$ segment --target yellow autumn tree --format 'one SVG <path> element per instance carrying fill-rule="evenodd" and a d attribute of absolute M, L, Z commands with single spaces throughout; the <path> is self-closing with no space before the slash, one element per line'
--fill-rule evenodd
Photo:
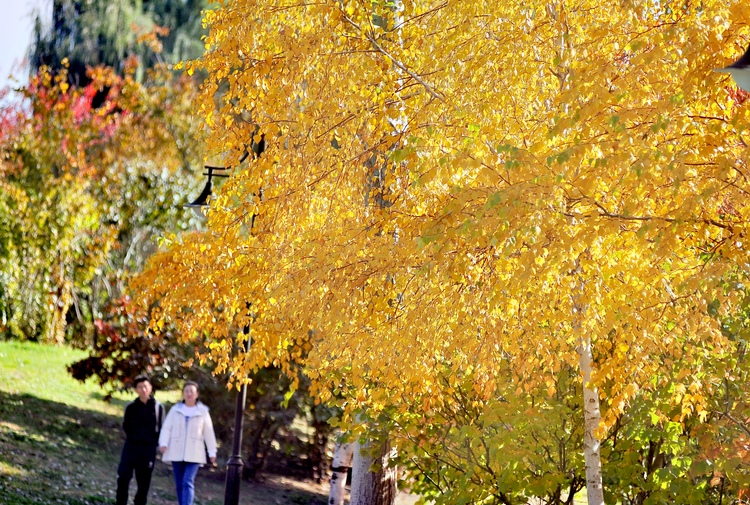
<path fill-rule="evenodd" d="M 537 2 L 455 1 L 367 2 L 348 0 L 298 4 L 267 0 L 225 0 L 204 16 L 210 31 L 205 58 L 188 64 L 188 73 L 202 67 L 208 74 L 199 108 L 212 132 L 210 146 L 235 173 L 211 202 L 207 232 L 187 236 L 157 259 L 142 280 L 151 298 L 160 298 L 161 320 L 179 321 L 186 331 L 205 332 L 213 342 L 202 356 L 240 372 L 252 367 L 303 359 L 322 401 L 338 398 L 348 421 L 364 410 L 371 419 L 384 407 L 428 413 L 440 407 L 453 383 L 471 375 L 476 392 L 490 399 L 497 386 L 494 369 L 510 367 L 518 391 L 554 389 L 556 372 L 570 366 L 580 368 L 586 408 L 586 459 L 589 503 L 603 503 L 597 442 L 640 389 L 659 388 L 668 370 L 679 369 L 684 383 L 671 400 L 682 409 L 675 422 L 705 412 L 704 400 L 716 385 L 702 373 L 706 360 L 721 360 L 733 347 L 720 333 L 713 314 L 733 314 L 739 302 L 724 280 L 747 275 L 748 106 L 731 81 L 711 71 L 741 55 L 749 36 L 750 5 L 741 1 L 668 2 L 622 1 L 607 6 L 588 0 Z M 253 318 L 253 346 L 249 354 L 232 361 L 232 330 Z M 263 156 L 238 166 L 240 155 L 263 135 L 269 147 Z"/>

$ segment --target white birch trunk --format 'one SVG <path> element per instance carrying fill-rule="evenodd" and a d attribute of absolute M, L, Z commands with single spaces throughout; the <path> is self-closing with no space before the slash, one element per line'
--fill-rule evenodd
<path fill-rule="evenodd" d="M 389 461 L 393 456 L 387 439 L 380 448 L 377 460 L 370 455 L 371 441 L 363 446 L 357 441 L 354 445 L 350 505 L 394 505 L 397 492 L 397 469 L 395 465 L 390 465 Z M 408 123 L 403 113 L 404 107 L 403 102 L 396 118 L 389 117 L 389 121 L 394 130 L 394 135 L 402 135 Z M 372 174 L 378 174 L 381 195 L 379 199 L 372 199 L 383 207 L 386 202 L 386 190 L 385 186 L 387 163 L 387 157 L 379 171 Z M 394 0 L 394 20 L 399 43 L 403 43 L 401 39 L 401 27 L 403 23 L 403 0 Z M 398 244 L 398 228 L 394 233 L 394 243 Z M 400 68 L 393 62 L 393 69 L 399 74 Z M 375 188 L 368 183 L 368 193 Z M 373 466 L 378 470 L 373 472 Z M 365 205 L 369 205 L 368 199 Z"/>
<path fill-rule="evenodd" d="M 584 417 L 585 424 L 584 439 L 584 458 L 585 464 L 588 505 L 604 505 L 600 447 L 600 443 L 595 434 L 600 422 L 600 408 L 598 390 L 590 388 L 592 356 L 590 338 L 585 338 L 581 340 L 579 364 L 583 377 Z"/>
<path fill-rule="evenodd" d="M 350 505 L 394 505 L 397 492 L 397 469 L 395 465 L 390 465 L 389 461 L 392 456 L 388 442 L 381 446 L 377 460 L 368 454 L 368 446 L 361 446 L 358 442 L 355 446 L 352 473 L 352 480 Z M 372 471 L 373 465 L 377 467 L 377 472 Z"/>
<path fill-rule="evenodd" d="M 579 365 L 582 376 L 582 380 L 584 416 L 584 457 L 588 505 L 604 505 L 600 447 L 600 443 L 595 434 L 601 419 L 599 398 L 597 388 L 590 388 L 593 359 L 590 336 L 583 333 L 583 322 L 586 312 L 586 306 L 582 303 L 585 292 L 585 283 L 582 277 L 582 269 L 579 257 L 576 261 L 576 268 L 574 274 L 578 283 L 578 289 L 573 296 L 573 331 L 577 334 L 579 359 Z"/>
<path fill-rule="evenodd" d="M 336 442 L 332 464 L 332 471 L 330 483 L 330 489 L 328 505 L 343 505 L 348 468 L 352 466 L 354 447 L 354 443 L 346 443 Z"/>

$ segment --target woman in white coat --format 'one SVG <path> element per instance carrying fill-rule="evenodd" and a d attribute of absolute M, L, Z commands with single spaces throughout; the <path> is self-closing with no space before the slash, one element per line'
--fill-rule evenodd
<path fill-rule="evenodd" d="M 192 505 L 194 496 L 194 481 L 199 467 L 206 463 L 206 448 L 212 464 L 216 460 L 216 440 L 208 407 L 198 401 L 198 384 L 192 381 L 187 381 L 183 388 L 183 401 L 173 406 L 168 413 L 163 425 L 159 438 L 159 449 L 162 454 L 162 461 L 172 463 L 174 478 L 179 505 Z"/>

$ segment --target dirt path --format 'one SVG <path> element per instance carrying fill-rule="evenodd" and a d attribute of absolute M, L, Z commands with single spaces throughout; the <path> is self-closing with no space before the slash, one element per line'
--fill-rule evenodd
<path fill-rule="evenodd" d="M 328 483 L 317 484 L 314 482 L 274 475 L 264 475 L 259 481 L 242 481 L 240 505 L 326 505 L 329 489 Z M 210 469 L 202 468 L 196 480 L 196 505 L 222 505 L 224 496 L 224 476 L 223 469 Z M 164 464 L 158 463 L 154 475 L 149 503 L 156 505 L 173 505 L 177 504 L 174 494 L 170 468 Z M 413 505 L 419 497 L 400 492 L 395 505 Z"/>

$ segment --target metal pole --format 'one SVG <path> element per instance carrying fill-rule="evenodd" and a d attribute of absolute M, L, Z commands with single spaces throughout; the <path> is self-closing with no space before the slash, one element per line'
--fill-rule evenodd
<path fill-rule="evenodd" d="M 243 383 L 238 392 L 236 404 L 232 450 L 232 454 L 227 463 L 227 472 L 226 476 L 224 505 L 239 505 L 240 490 L 244 463 L 241 454 L 244 412 L 246 403 L 247 385 Z M 245 352 L 248 352 L 250 345 L 250 329 L 247 325 L 244 329 L 247 339 L 245 343 Z"/>

